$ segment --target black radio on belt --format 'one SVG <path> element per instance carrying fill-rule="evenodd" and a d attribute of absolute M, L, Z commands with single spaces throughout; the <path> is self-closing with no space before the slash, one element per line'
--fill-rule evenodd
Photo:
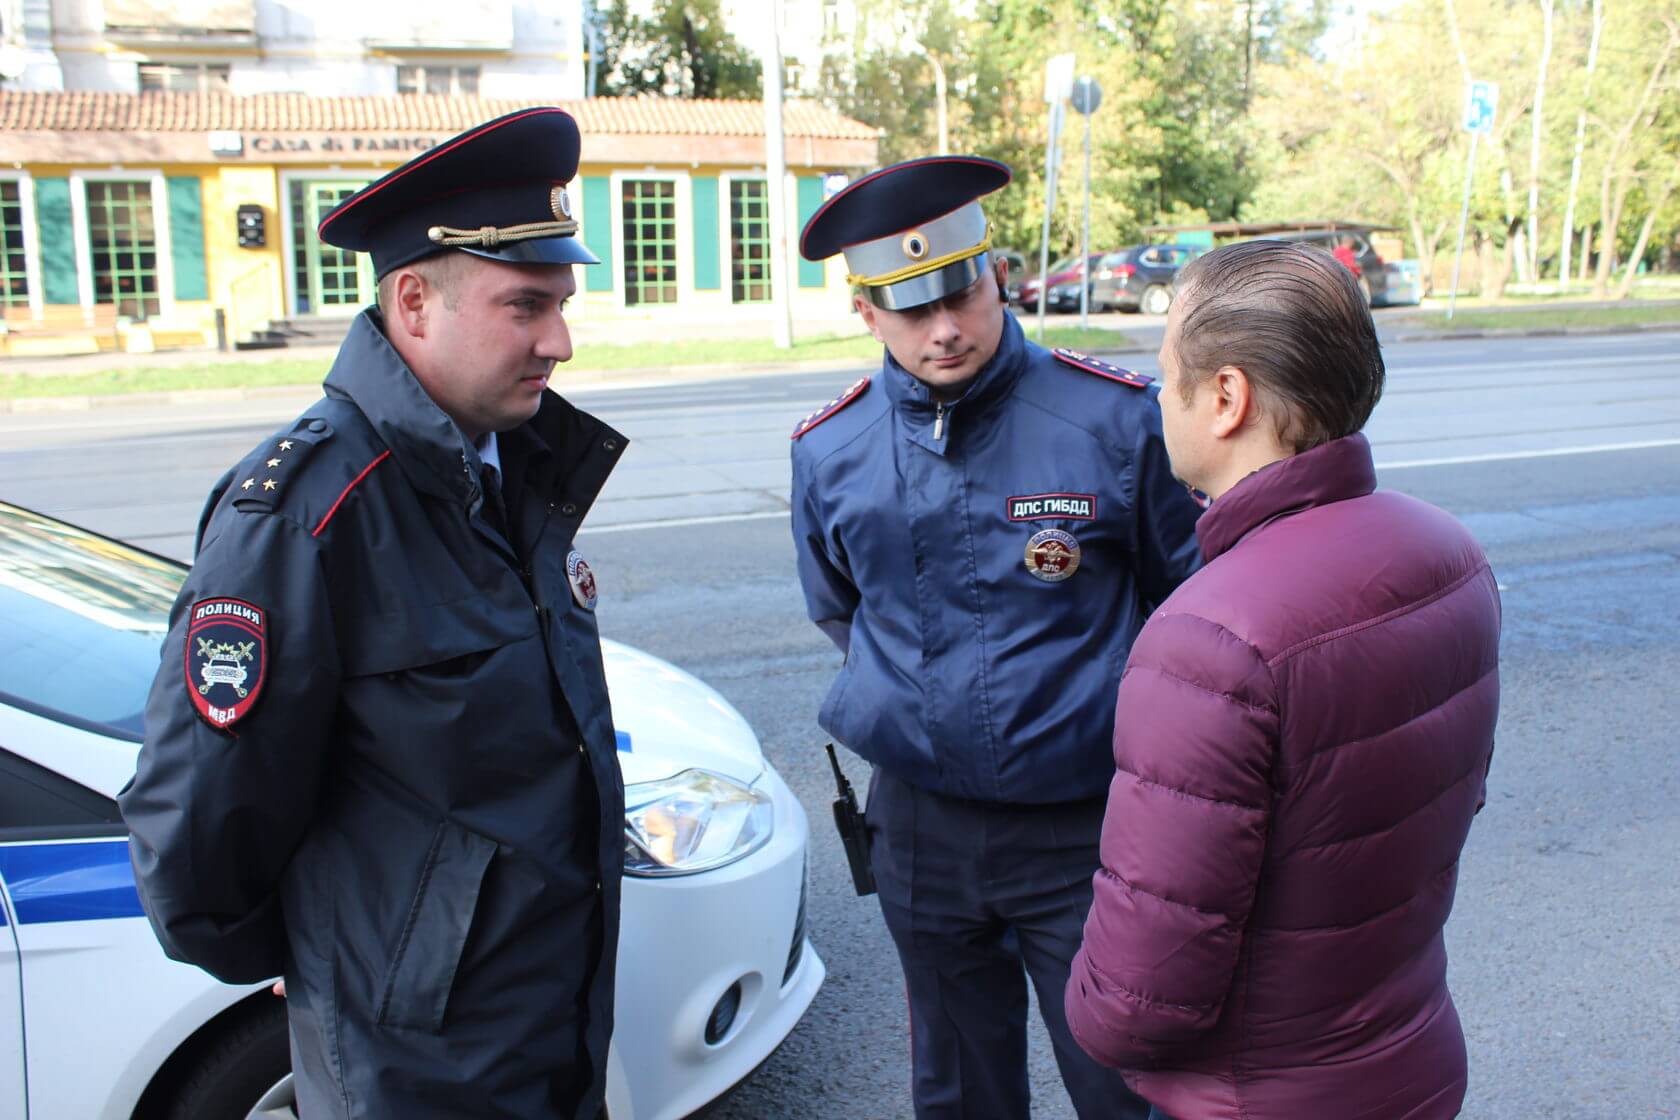
<path fill-rule="evenodd" d="M 836 780 L 838 796 L 833 803 L 833 814 L 845 851 L 856 891 L 860 897 L 875 893 L 876 886 L 870 862 L 870 845 L 863 814 L 859 809 L 853 788 L 840 767 L 833 744 L 829 743 L 825 747 Z"/>

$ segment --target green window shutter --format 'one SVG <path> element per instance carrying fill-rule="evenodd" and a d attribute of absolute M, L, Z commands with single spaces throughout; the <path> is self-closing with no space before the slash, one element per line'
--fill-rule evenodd
<path fill-rule="evenodd" d="M 694 255 L 694 287 L 698 290 L 717 290 L 721 288 L 719 237 L 719 183 L 716 177 L 698 177 L 692 179 L 692 200 Z"/>
<path fill-rule="evenodd" d="M 183 301 L 200 301 L 208 299 L 208 290 L 201 185 L 197 177 L 171 177 L 166 179 L 168 196 L 168 215 L 173 272 L 174 298 Z"/>
<path fill-rule="evenodd" d="M 821 177 L 799 177 L 797 183 L 798 221 L 801 230 L 823 203 L 823 189 Z M 798 283 L 801 288 L 821 288 L 825 284 L 824 261 L 809 262 L 801 257 L 798 270 Z"/>
<path fill-rule="evenodd" d="M 591 269 L 587 274 L 589 290 L 610 290 L 615 287 L 615 272 L 612 248 L 612 231 L 611 180 L 605 177 L 587 176 L 583 180 L 583 214 L 580 232 L 585 244 L 602 263 L 595 266 L 579 266 Z"/>
<path fill-rule="evenodd" d="M 68 178 L 39 178 L 34 181 L 40 263 L 43 276 L 43 294 L 45 304 L 80 304 L 69 182 Z"/>

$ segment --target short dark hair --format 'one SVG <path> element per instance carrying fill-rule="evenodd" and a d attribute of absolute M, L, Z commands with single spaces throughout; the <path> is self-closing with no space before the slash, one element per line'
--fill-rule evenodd
<path fill-rule="evenodd" d="M 1198 384 L 1226 365 L 1242 368 L 1256 388 L 1262 413 L 1277 410 L 1272 419 L 1281 442 L 1299 452 L 1361 430 L 1382 394 L 1385 372 L 1375 327 L 1361 289 L 1350 271 L 1329 254 L 1303 244 L 1259 239 L 1227 246 L 1200 257 L 1185 268 L 1180 277 L 1181 312 L 1176 352 L 1181 369 L 1181 389 L 1187 402 Z"/>

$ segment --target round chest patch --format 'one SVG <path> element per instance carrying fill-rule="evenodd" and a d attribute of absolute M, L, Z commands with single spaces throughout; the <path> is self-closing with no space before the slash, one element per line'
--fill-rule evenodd
<path fill-rule="evenodd" d="M 577 550 L 572 550 L 568 555 L 566 563 L 567 576 L 575 601 L 586 610 L 595 610 L 598 600 L 598 594 L 596 582 L 590 567 Z"/>
<path fill-rule="evenodd" d="M 1072 576 L 1079 566 L 1081 550 L 1078 540 L 1071 534 L 1058 529 L 1046 529 L 1034 534 L 1027 543 L 1024 558 L 1028 571 L 1037 578 L 1046 582 L 1060 582 Z"/>

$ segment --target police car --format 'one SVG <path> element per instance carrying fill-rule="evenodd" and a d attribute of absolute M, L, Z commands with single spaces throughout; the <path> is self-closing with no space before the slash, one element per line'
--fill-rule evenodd
<path fill-rule="evenodd" d="M 114 797 L 134 770 L 144 705 L 184 566 L 52 519 L 0 502 L 0 1117 L 212 1120 L 293 1116 L 284 1005 L 265 985 L 233 987 L 164 957 L 140 908 Z M 812 1000 L 826 972 L 805 937 L 806 818 L 796 798 L 763 757 L 751 727 L 719 694 L 667 662 L 608 641 L 604 651 L 626 791 L 626 859 L 615 1040 L 609 1062 L 607 1100 L 612 1120 L 673 1120 L 699 1109 L 746 1076 L 785 1039 Z"/>

